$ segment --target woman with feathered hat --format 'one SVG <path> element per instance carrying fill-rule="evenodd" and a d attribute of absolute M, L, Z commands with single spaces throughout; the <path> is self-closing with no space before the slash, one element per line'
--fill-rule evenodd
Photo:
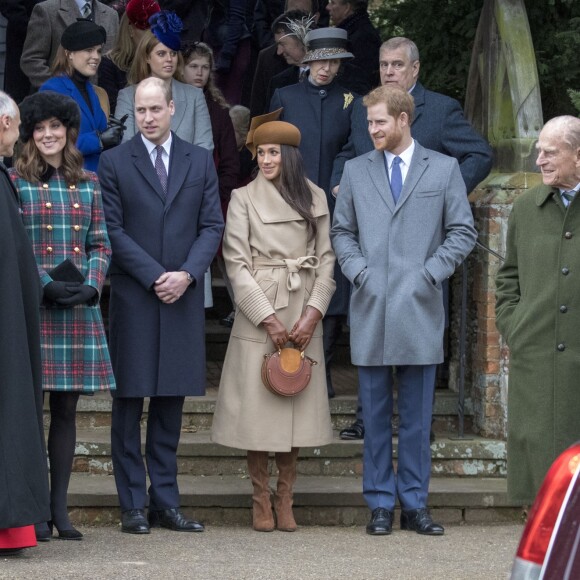
<path fill-rule="evenodd" d="M 259 172 L 255 180 L 244 187 L 233 191 L 228 211 L 223 246 L 223 254 L 236 301 L 236 313 L 222 373 L 212 429 L 212 440 L 223 445 L 247 450 L 248 471 L 253 485 L 253 528 L 258 531 L 295 531 L 296 525 L 292 509 L 297 458 L 300 447 L 317 447 L 332 442 L 332 433 L 324 370 L 321 322 L 334 291 L 333 269 L 335 260 L 329 239 L 330 217 L 324 192 L 307 179 L 299 149 L 302 134 L 294 125 L 276 120 L 281 111 L 253 118 L 246 144 L 258 162 Z M 311 382 L 306 389 L 294 397 L 282 397 L 269 391 L 262 383 L 261 368 L 264 355 L 284 346 L 289 341 L 319 363 L 312 368 Z M 269 484 L 268 452 L 274 452 L 278 475 L 274 507 L 277 522 L 273 518 Z"/>
<path fill-rule="evenodd" d="M 172 118 L 171 128 L 177 136 L 190 143 L 212 151 L 214 147 L 209 113 L 202 90 L 183 82 L 183 59 L 181 53 L 180 33 L 182 29 L 182 22 L 174 12 L 163 10 L 150 17 L 151 29 L 144 32 L 137 48 L 133 62 L 128 74 L 127 79 L 130 85 L 119 92 L 115 114 L 118 119 L 128 115 L 125 124 L 127 128 L 122 141 L 129 141 L 138 131 L 134 114 L 134 102 L 136 85 L 149 76 L 159 78 L 170 86 L 175 107 L 175 113 Z"/>
<path fill-rule="evenodd" d="M 72 98 L 50 91 L 30 95 L 21 103 L 20 154 L 9 174 L 18 194 L 24 225 L 31 240 L 43 291 L 43 301 L 40 308 L 41 333 L 42 391 L 49 392 L 50 424 L 48 439 L 48 453 L 50 461 L 50 480 L 51 520 L 45 530 L 37 529 L 37 538 L 47 540 L 55 527 L 61 540 L 80 540 L 83 536 L 70 522 L 67 508 L 67 491 L 73 463 L 76 435 L 76 407 L 80 395 L 116 388 L 99 305 L 99 300 L 109 263 L 111 251 L 106 229 L 98 180 L 96 174 L 84 170 L 82 155 L 75 145 L 81 124 L 79 107 Z"/>

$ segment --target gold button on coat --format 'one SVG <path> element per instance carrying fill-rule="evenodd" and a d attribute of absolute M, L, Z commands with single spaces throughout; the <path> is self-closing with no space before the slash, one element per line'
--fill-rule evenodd
<path fill-rule="evenodd" d="M 79 231 L 81 229 L 79 225 L 75 225 L 74 227 L 73 225 L 73 229 L 76 231 Z"/>
<path fill-rule="evenodd" d="M 45 207 L 50 209 L 52 207 L 52 203 L 51 202 L 47 202 L 45 205 Z"/>
<path fill-rule="evenodd" d="M 48 248 L 47 246 L 47 252 L 50 253 L 53 251 L 53 248 L 49 246 Z"/>
<path fill-rule="evenodd" d="M 80 253 L 80 249 L 79 247 L 75 247 L 74 250 L 75 253 Z"/>
<path fill-rule="evenodd" d="M 53 230 L 53 226 L 49 225 L 48 225 L 46 229 L 49 231 L 52 231 Z"/>

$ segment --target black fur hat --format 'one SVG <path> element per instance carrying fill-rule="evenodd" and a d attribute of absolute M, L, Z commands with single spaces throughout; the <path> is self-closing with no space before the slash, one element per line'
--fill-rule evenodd
<path fill-rule="evenodd" d="M 79 130 L 81 119 L 79 106 L 72 98 L 53 91 L 42 91 L 26 97 L 19 106 L 21 119 L 20 132 L 20 138 L 22 142 L 26 142 L 32 137 L 36 124 L 49 119 L 55 117 L 61 121 L 66 128 L 72 127 Z"/>

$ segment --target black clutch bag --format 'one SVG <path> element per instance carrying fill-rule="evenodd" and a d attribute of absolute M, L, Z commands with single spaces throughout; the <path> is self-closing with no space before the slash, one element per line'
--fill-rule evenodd
<path fill-rule="evenodd" d="M 77 283 L 82 283 L 86 280 L 84 276 L 70 259 L 66 259 L 54 268 L 47 272 L 54 281 Z"/>

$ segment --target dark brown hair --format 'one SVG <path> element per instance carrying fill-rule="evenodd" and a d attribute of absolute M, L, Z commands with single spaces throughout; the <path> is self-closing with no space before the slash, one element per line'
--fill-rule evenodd
<path fill-rule="evenodd" d="M 76 185 L 79 181 L 88 179 L 83 168 L 83 157 L 81 153 L 75 145 L 78 135 L 78 129 L 69 126 L 66 131 L 66 142 L 63 152 L 62 164 L 60 169 L 68 185 Z M 46 172 L 49 166 L 40 153 L 32 137 L 29 140 L 22 144 L 19 155 L 16 161 L 15 166 L 16 170 L 21 177 L 29 182 L 40 182 L 42 177 Z"/>
<path fill-rule="evenodd" d="M 281 171 L 278 189 L 282 197 L 307 223 L 307 227 L 312 233 L 313 238 L 317 232 L 317 220 L 312 214 L 313 196 L 312 191 L 307 181 L 302 156 L 298 148 L 290 145 L 280 144 L 281 156 Z"/>

